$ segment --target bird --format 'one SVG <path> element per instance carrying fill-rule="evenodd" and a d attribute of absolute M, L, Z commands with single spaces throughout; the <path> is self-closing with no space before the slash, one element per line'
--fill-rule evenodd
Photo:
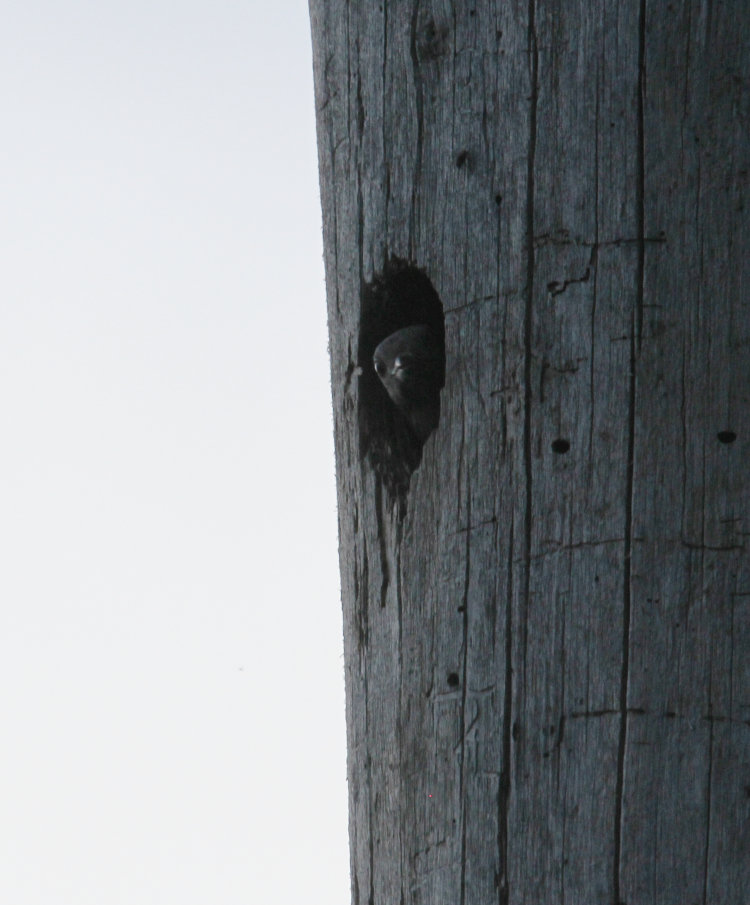
<path fill-rule="evenodd" d="M 399 329 L 382 340 L 374 351 L 373 362 L 375 371 L 392 401 L 403 414 L 413 433 L 423 443 L 436 427 L 439 419 L 439 396 L 443 381 L 443 353 L 442 348 L 433 330 L 426 324 L 417 324 Z"/>

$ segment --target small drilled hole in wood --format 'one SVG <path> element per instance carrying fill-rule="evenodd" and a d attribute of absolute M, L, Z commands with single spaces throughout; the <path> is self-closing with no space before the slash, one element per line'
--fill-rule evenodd
<path fill-rule="evenodd" d="M 447 684 L 453 688 L 458 687 L 459 683 L 459 677 L 457 673 L 453 672 L 448 674 L 447 679 Z"/>
<path fill-rule="evenodd" d="M 456 156 L 456 166 L 461 169 L 469 160 L 469 150 L 463 150 Z"/>
<path fill-rule="evenodd" d="M 731 444 L 736 440 L 737 436 L 735 432 L 731 431 L 721 431 L 717 433 L 717 438 L 721 443 L 726 444 Z"/>
<path fill-rule="evenodd" d="M 570 444 L 569 440 L 562 438 L 558 438 L 553 441 L 551 445 L 552 451 L 557 454 L 563 454 L 567 453 L 570 449 Z"/>

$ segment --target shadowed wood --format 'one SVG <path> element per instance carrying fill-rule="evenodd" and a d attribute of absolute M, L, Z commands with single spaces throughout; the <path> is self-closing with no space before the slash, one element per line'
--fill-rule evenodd
<path fill-rule="evenodd" d="M 750 299 L 748 183 L 750 168 L 750 5 L 630 0 L 471 3 L 310 0 L 334 407 L 346 669 L 352 887 L 356 905 L 546 905 L 565 902 L 640 905 L 742 905 L 750 888 Z M 396 257 L 423 269 L 443 302 L 446 368 L 437 430 L 428 437 L 402 506 L 394 505 L 361 448 L 359 375 L 373 361 L 360 359 L 361 301 L 365 288 Z"/>

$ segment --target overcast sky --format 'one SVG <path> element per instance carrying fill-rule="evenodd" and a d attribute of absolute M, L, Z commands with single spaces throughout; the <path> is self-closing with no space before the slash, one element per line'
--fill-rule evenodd
<path fill-rule="evenodd" d="M 0 36 L 0 469 L 0 899 L 14 905 L 344 905 L 349 902 L 343 678 L 329 378 L 308 11 L 305 0 L 223 2 L 144 0 L 13 0 L 4 6 Z"/>

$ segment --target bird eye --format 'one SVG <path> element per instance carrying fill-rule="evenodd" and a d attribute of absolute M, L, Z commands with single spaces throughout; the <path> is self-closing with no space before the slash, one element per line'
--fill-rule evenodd
<path fill-rule="evenodd" d="M 394 362 L 394 368 L 397 370 L 405 370 L 412 366 L 413 362 L 413 356 L 406 354 L 401 355 L 397 356 Z"/>
<path fill-rule="evenodd" d="M 384 377 L 387 371 L 385 363 L 380 359 L 374 359 L 374 366 L 375 370 L 379 377 Z"/>

